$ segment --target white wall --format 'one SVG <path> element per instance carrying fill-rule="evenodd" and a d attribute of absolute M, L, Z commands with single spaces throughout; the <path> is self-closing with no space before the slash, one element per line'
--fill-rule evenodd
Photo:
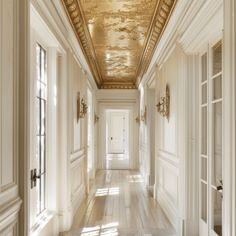
<path fill-rule="evenodd" d="M 0 131 L 1 129 L 0 136 L 0 235 L 6 236 L 9 235 L 18 235 L 18 224 L 19 226 L 18 215 L 21 204 L 21 200 L 19 196 L 19 189 L 18 166 L 19 161 L 18 144 L 18 91 L 19 80 L 18 67 L 19 63 L 18 56 L 18 52 L 19 48 L 16 40 L 18 35 L 17 33 L 19 29 L 17 25 L 19 8 L 17 2 L 13 0 L 4 0 L 0 2 L 0 49 L 1 47 L 0 56 Z"/>
<path fill-rule="evenodd" d="M 78 91 L 80 94 L 80 98 L 87 100 L 86 80 L 86 76 L 71 53 L 69 53 L 68 58 L 68 74 L 69 90 L 68 88 L 69 98 L 68 102 L 69 106 L 69 112 L 70 116 L 69 121 L 69 144 L 72 144 L 69 146 L 70 154 L 70 170 L 71 200 L 71 204 L 72 210 L 74 215 L 85 195 L 85 173 L 87 173 L 86 164 L 87 135 L 87 120 L 86 122 L 87 117 L 83 118 L 80 118 L 77 123 L 77 97 Z"/>
<path fill-rule="evenodd" d="M 155 105 L 156 100 L 155 97 L 155 88 L 151 88 L 145 83 L 140 84 L 140 117 L 146 109 L 146 120 L 144 121 L 140 120 L 139 141 L 139 160 L 140 170 L 145 182 L 146 186 L 152 189 L 155 181 L 155 114 L 156 110 Z"/>
<path fill-rule="evenodd" d="M 170 111 L 169 120 L 163 117 L 158 112 L 156 116 L 158 128 L 156 131 L 157 138 L 156 139 L 156 150 L 157 176 L 156 183 L 158 187 L 157 197 L 159 202 L 174 226 L 178 229 L 179 223 L 182 219 L 182 211 L 184 186 L 181 177 L 181 170 L 184 170 L 183 161 L 185 158 L 185 133 L 186 129 L 185 120 L 185 89 L 186 69 L 185 71 L 186 63 L 185 65 L 186 56 L 180 48 L 176 48 L 172 53 L 167 60 L 157 71 L 157 78 L 156 87 L 157 101 L 159 101 L 160 97 L 165 95 L 166 84 L 168 84 L 170 91 Z"/>

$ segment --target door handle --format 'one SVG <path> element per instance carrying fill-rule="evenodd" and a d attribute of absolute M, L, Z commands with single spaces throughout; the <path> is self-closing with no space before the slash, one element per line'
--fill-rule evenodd
<path fill-rule="evenodd" d="M 36 168 L 32 170 L 31 171 L 31 189 L 35 187 L 36 187 L 37 179 L 40 179 L 41 178 L 41 174 L 42 175 L 45 173 L 40 173 L 38 176 L 36 172 L 37 172 Z"/>
<path fill-rule="evenodd" d="M 36 186 L 36 182 L 37 178 L 36 175 L 37 177 L 36 170 L 37 169 L 32 169 L 31 172 L 31 189 L 35 187 Z"/>
<path fill-rule="evenodd" d="M 111 140 L 113 140 L 113 137 L 111 137 Z"/>
<path fill-rule="evenodd" d="M 223 195 L 222 196 L 223 190 L 223 181 L 222 180 L 218 180 L 218 184 L 219 183 L 216 187 L 216 190 L 221 193 L 222 197 Z"/>

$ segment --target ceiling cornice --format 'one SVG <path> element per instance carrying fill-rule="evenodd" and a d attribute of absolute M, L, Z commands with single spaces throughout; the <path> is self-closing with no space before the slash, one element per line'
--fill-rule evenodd
<path fill-rule="evenodd" d="M 80 44 L 82 50 L 91 69 L 93 75 L 98 87 L 101 88 L 102 80 L 96 57 L 91 38 L 90 39 L 90 34 L 86 26 L 86 25 L 83 14 L 82 15 L 81 7 L 79 3 L 81 1 L 73 0 L 61 0 L 74 31 Z"/>
<path fill-rule="evenodd" d="M 94 48 L 86 22 L 82 10 L 80 1 L 76 0 L 61 0 L 71 24 L 79 42 L 83 52 L 90 67 L 93 74 L 95 80 L 99 88 L 112 89 L 132 89 L 137 88 L 150 63 L 155 50 L 158 43 L 163 33 L 168 22 L 172 12 L 176 4 L 177 0 L 158 0 L 153 17 L 148 31 L 148 35 L 146 39 L 144 49 L 137 68 L 136 75 L 137 80 L 135 84 L 128 81 L 122 82 L 116 81 L 110 82 L 103 80 L 96 56 Z"/>
<path fill-rule="evenodd" d="M 168 23 L 169 19 L 176 4 L 177 0 L 159 0 L 156 6 L 155 13 L 152 20 L 152 23 L 149 29 L 149 34 L 146 40 L 146 45 L 139 63 L 137 74 L 138 81 L 137 82 L 137 86 L 140 83 L 150 63 L 158 43 L 164 31 L 166 26 Z"/>

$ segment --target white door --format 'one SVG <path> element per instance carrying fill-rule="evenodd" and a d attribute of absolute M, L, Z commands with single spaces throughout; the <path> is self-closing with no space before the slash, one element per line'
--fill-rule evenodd
<path fill-rule="evenodd" d="M 129 140 L 126 140 L 127 133 L 126 135 L 127 129 L 126 124 L 127 120 L 127 116 L 125 112 L 118 112 L 114 111 L 109 113 L 108 128 L 108 153 L 111 154 L 124 154 L 126 150 L 126 148 L 125 143 Z"/>
<path fill-rule="evenodd" d="M 200 92 L 201 90 L 200 114 L 200 187 L 200 236 L 222 236 L 222 209 L 223 189 L 222 168 L 222 105 L 222 42 L 219 42 L 213 45 L 210 45 L 200 59 L 201 70 Z"/>

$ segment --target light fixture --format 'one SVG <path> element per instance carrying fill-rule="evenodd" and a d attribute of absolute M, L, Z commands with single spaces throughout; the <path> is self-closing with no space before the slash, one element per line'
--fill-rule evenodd
<path fill-rule="evenodd" d="M 167 118 L 168 119 L 169 119 L 169 115 L 170 103 L 170 99 L 169 88 L 167 84 L 166 87 L 166 92 L 165 97 L 161 97 L 160 100 L 156 106 L 157 108 L 157 110 L 162 116 Z"/>
<path fill-rule="evenodd" d="M 87 108 L 88 108 L 86 103 L 85 102 L 84 98 L 82 98 L 81 101 L 81 107 L 80 114 L 80 118 L 84 118 L 87 113 Z"/>

